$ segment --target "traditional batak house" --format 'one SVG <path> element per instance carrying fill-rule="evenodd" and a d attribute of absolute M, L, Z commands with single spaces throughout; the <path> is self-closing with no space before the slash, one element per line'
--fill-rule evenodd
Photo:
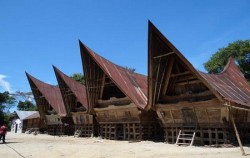
<path fill-rule="evenodd" d="M 148 49 L 148 74 L 149 106 L 156 110 L 158 116 L 164 129 L 166 141 L 170 143 L 185 144 L 192 144 L 193 142 L 201 144 L 217 144 L 230 143 L 236 141 L 236 136 L 240 136 L 244 140 L 249 142 L 250 130 L 249 128 L 250 116 L 249 110 L 250 106 L 250 87 L 240 70 L 231 57 L 225 67 L 224 71 L 218 74 L 208 74 L 197 71 L 172 43 L 163 36 L 157 28 L 153 24 L 149 22 Z M 238 143 L 241 144 L 239 138 Z M 237 129 L 235 125 L 236 121 Z M 239 130 L 239 135 L 237 134 Z"/>
<path fill-rule="evenodd" d="M 86 89 L 84 85 L 76 81 L 70 77 L 69 77 L 62 72 L 57 68 L 53 66 L 57 79 L 61 92 L 66 109 L 67 116 L 69 116 L 73 118 L 75 130 L 75 134 L 78 136 L 89 137 L 94 135 L 94 120 L 93 115 L 88 114 L 88 106 L 86 93 Z"/>
<path fill-rule="evenodd" d="M 43 123 L 45 128 L 50 135 L 57 135 L 70 134 L 73 132 L 71 129 L 70 125 L 73 124 L 72 118 L 67 116 L 66 110 L 63 101 L 59 87 L 54 86 L 43 82 L 26 73 L 32 92 L 37 105 L 41 120 L 41 123 Z"/>
<path fill-rule="evenodd" d="M 151 111 L 146 112 L 147 98 L 147 77 L 133 72 L 127 69 L 112 63 L 95 53 L 86 46 L 80 42 L 80 46 L 83 65 L 86 83 L 87 97 L 88 97 L 89 113 L 95 114 L 100 127 L 101 136 L 108 139 L 130 140 L 151 139 L 153 135 L 157 136 L 156 131 L 160 129 L 157 128 L 158 122 L 156 114 Z"/>

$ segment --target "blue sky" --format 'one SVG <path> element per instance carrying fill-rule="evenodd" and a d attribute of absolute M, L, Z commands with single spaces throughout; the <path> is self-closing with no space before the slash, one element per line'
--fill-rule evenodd
<path fill-rule="evenodd" d="M 77 0 L 0 0 L 0 91 L 8 90 L 12 92 L 18 91 L 31 91 L 25 73 L 25 71 L 45 82 L 52 84 L 57 84 L 57 82 L 52 68 L 52 64 L 56 66 L 66 74 L 70 75 L 76 72 L 82 72 L 82 67 L 78 39 L 79 39 L 97 53 L 117 64 L 135 68 L 138 73 L 147 74 L 147 42 L 148 20 L 151 20 L 160 30 L 184 55 L 197 69 L 204 71 L 203 64 L 214 53 L 220 48 L 227 46 L 228 43 L 237 40 L 244 40 L 250 38 L 250 1 L 246 0 L 191 0 L 187 1 L 183 0 L 176 0 L 174 1 L 164 0 Z"/>

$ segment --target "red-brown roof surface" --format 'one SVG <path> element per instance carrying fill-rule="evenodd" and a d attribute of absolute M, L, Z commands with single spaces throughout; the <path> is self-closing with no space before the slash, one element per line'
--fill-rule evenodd
<path fill-rule="evenodd" d="M 70 89 L 74 94 L 75 96 L 82 105 L 87 109 L 88 109 L 88 106 L 86 93 L 86 89 L 84 85 L 67 76 L 67 75 L 62 72 L 57 68 L 54 65 L 53 67 L 54 69 L 56 74 L 58 74 L 64 81 Z"/>
<path fill-rule="evenodd" d="M 66 111 L 61 94 L 59 87 L 54 86 L 43 82 L 30 75 L 27 73 L 26 72 L 27 77 L 34 83 L 36 87 L 30 87 L 33 88 L 38 88 L 38 89 L 42 94 L 48 102 L 53 108 L 59 116 L 66 116 Z"/>
<path fill-rule="evenodd" d="M 143 75 L 135 73 L 115 64 L 100 56 L 86 46 L 80 42 L 80 46 L 85 48 L 88 51 L 83 51 L 80 53 L 88 53 L 100 67 L 109 78 L 112 79 L 115 84 L 119 87 L 122 92 L 132 100 L 135 104 L 137 106 L 142 109 L 146 108 L 147 102 L 147 77 Z"/>
<path fill-rule="evenodd" d="M 243 73 L 241 72 L 235 63 L 233 59 L 234 58 L 230 58 L 226 66 L 225 67 L 223 72 L 216 74 L 208 74 L 201 72 L 200 73 L 205 80 L 207 80 L 208 83 L 212 85 L 215 90 L 219 92 L 224 99 L 233 102 L 250 107 L 250 86 L 244 77 Z"/>

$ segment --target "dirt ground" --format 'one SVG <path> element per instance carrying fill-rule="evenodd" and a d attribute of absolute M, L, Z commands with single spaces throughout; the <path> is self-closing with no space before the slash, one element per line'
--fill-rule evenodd
<path fill-rule="evenodd" d="M 85 158 L 184 158 L 198 158 L 202 157 L 207 158 L 232 158 L 241 157 L 240 147 L 223 148 L 201 147 L 196 147 L 192 146 L 186 147 L 163 143 L 164 142 L 153 142 L 149 141 L 135 142 L 131 143 L 127 141 L 118 141 L 108 140 L 97 138 L 75 138 L 72 136 L 65 136 L 61 137 L 57 136 L 51 136 L 43 134 L 36 135 L 28 134 L 22 134 L 8 133 L 6 137 L 6 144 L 0 143 L 0 157 L 7 158 L 52 158 L 57 158 L 61 157 L 70 158 L 78 157 Z M 243 147 L 248 157 L 250 157 L 250 147 Z"/>

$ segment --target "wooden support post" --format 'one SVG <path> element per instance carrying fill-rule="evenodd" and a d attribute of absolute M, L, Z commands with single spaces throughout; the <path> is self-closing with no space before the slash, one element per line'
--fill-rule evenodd
<path fill-rule="evenodd" d="M 135 141 L 136 137 L 136 129 L 135 131 L 136 126 L 135 128 L 135 123 L 133 123 L 133 138 Z"/>
<path fill-rule="evenodd" d="M 216 127 L 215 129 L 215 136 L 216 146 L 217 148 L 219 144 L 218 141 L 218 131 Z"/>
<path fill-rule="evenodd" d="M 174 128 L 172 126 L 171 130 L 172 134 L 172 142 L 174 145 L 175 141 Z"/>
<path fill-rule="evenodd" d="M 123 123 L 123 140 L 126 140 L 126 125 L 127 124 Z"/>
<path fill-rule="evenodd" d="M 227 129 L 223 128 L 223 134 L 224 144 L 228 143 L 228 140 L 226 130 Z"/>
<path fill-rule="evenodd" d="M 229 117 L 233 125 L 233 126 L 236 136 L 238 142 L 241 150 L 242 155 L 245 156 L 246 156 L 245 152 L 242 145 L 238 131 L 234 121 L 233 114 L 232 116 L 230 108 L 228 108 L 229 112 Z"/>
<path fill-rule="evenodd" d="M 107 124 L 104 124 L 105 132 L 104 131 L 105 137 L 106 140 L 107 138 Z"/>
<path fill-rule="evenodd" d="M 142 140 L 143 138 L 143 132 L 142 128 L 143 128 L 141 124 L 140 125 L 139 131 L 140 129 L 139 133 L 140 131 L 140 137 L 139 135 L 140 138 L 138 139 Z"/>
<path fill-rule="evenodd" d="M 200 135 L 201 145 L 204 145 L 204 137 L 203 128 L 200 128 Z"/>
<path fill-rule="evenodd" d="M 153 96 L 153 100 L 155 103 L 157 90 L 158 84 L 158 78 L 161 64 L 161 57 L 159 61 L 157 64 L 157 71 L 155 81 L 154 89 L 153 93 L 154 92 Z M 159 91 L 158 93 L 160 93 Z"/>
<path fill-rule="evenodd" d="M 212 139 L 211 128 L 209 126 L 208 130 L 209 140 L 209 144 L 212 145 Z"/>
<path fill-rule="evenodd" d="M 161 93 L 163 97 L 165 94 L 166 94 L 170 79 L 170 77 L 171 75 L 174 62 L 174 59 L 172 58 L 170 58 L 170 63 L 168 64 L 168 68 L 166 73 L 165 71 L 163 72 L 167 74 L 166 75 L 165 80 L 163 86 L 162 92 Z M 167 68 L 167 65 L 166 66 Z"/>

